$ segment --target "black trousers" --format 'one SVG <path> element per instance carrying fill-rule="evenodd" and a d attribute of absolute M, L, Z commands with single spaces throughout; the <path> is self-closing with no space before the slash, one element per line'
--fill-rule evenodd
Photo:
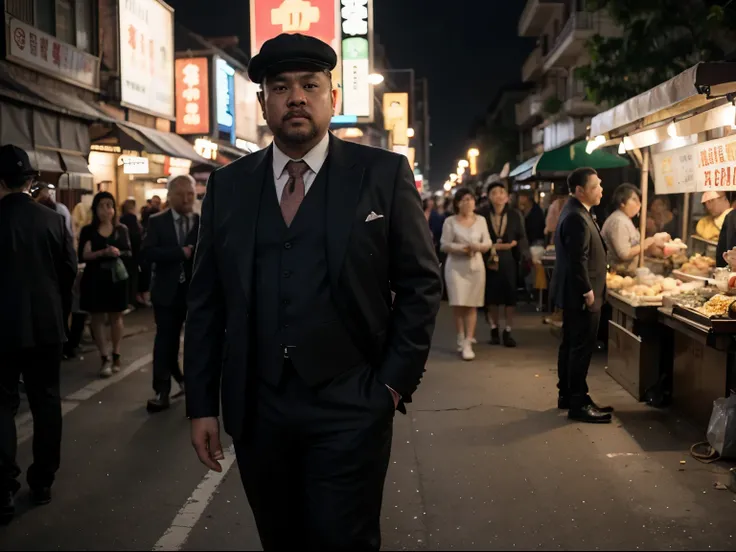
<path fill-rule="evenodd" d="M 246 494 L 253 511 L 264 550 L 326 550 L 377 551 L 380 547 L 380 515 L 384 484 L 390 456 L 394 411 L 393 399 L 388 389 L 376 380 L 371 369 L 362 366 L 343 375 L 321 388 L 309 388 L 299 377 L 287 360 L 283 382 L 277 389 L 260 382 L 254 395 L 254 410 L 245 436 L 235 444 L 238 463 Z"/>
<path fill-rule="evenodd" d="M 558 356 L 558 374 L 559 378 L 558 387 L 560 395 L 570 398 L 570 404 L 573 409 L 585 406 L 588 396 L 587 376 L 591 360 L 596 344 L 600 316 L 600 312 L 592 312 L 585 310 L 564 309 L 563 314 L 563 337 Z"/>
<path fill-rule="evenodd" d="M 178 292 L 173 305 L 169 306 L 154 305 L 154 314 L 157 330 L 154 342 L 153 363 L 153 388 L 156 393 L 170 394 L 172 377 L 180 384 L 183 380 L 183 375 L 179 363 L 180 337 L 187 313 L 186 298 L 186 290 Z"/>
<path fill-rule="evenodd" d="M 14 419 L 19 409 L 20 401 L 18 388 L 19 378 L 22 372 L 27 397 L 33 418 L 33 463 L 27 471 L 27 482 L 31 488 L 50 487 L 60 466 L 62 427 L 62 416 L 59 384 L 62 344 L 34 348 L 10 350 L 2 353 L 2 368 L 0 372 L 0 490 L 17 492 L 20 487 L 17 479 L 21 471 L 16 461 L 17 449 L 17 433 Z"/>

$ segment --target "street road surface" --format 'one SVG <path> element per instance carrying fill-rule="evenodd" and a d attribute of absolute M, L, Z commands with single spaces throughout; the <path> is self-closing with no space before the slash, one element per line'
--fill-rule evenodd
<path fill-rule="evenodd" d="M 557 342 L 538 315 L 520 316 L 515 333 L 520 348 L 510 350 L 483 344 L 488 329 L 481 322 L 477 361 L 464 364 L 454 351 L 455 334 L 447 307 L 442 310 L 427 373 L 408 415 L 396 417 L 393 454 L 386 487 L 383 514 L 384 550 L 502 549 L 507 550 L 734 549 L 736 494 L 714 489 L 714 482 L 728 482 L 725 466 L 705 466 L 688 457 L 689 445 L 704 438 L 703 432 L 670 414 L 637 403 L 603 372 L 604 357 L 599 358 L 590 379 L 594 399 L 615 405 L 618 415 L 610 426 L 587 426 L 571 423 L 556 409 L 555 368 Z M 124 341 L 125 370 L 109 380 L 97 380 L 98 361 L 95 354 L 63 364 L 64 436 L 62 463 L 51 505 L 31 508 L 25 486 L 18 496 L 19 516 L 8 526 L 0 529 L 0 550 L 260 550 L 258 538 L 231 451 L 226 456 L 224 475 L 210 473 L 200 465 L 190 445 L 183 401 L 178 399 L 169 411 L 149 416 L 145 401 L 151 397 L 152 318 L 150 312 L 137 312 L 127 317 L 130 335 Z M 24 409 L 18 417 L 21 466 L 30 465 L 32 425 Z"/>

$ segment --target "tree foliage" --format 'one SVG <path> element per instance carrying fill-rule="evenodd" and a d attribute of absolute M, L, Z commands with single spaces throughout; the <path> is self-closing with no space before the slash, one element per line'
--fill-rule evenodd
<path fill-rule="evenodd" d="M 500 172 L 506 162 L 510 162 L 513 164 L 517 157 L 519 152 L 519 138 L 518 129 L 514 126 L 508 126 L 501 124 L 485 125 L 478 129 L 475 140 L 481 153 L 478 163 L 480 172 L 490 171 L 496 173 Z"/>
<path fill-rule="evenodd" d="M 595 35 L 587 44 L 590 60 L 590 64 L 578 68 L 577 75 L 585 84 L 589 99 L 598 104 L 606 102 L 610 105 L 615 105 L 662 83 L 701 61 L 720 61 L 733 50 L 736 43 L 736 0 L 588 0 L 589 10 L 606 10 L 623 31 L 623 36 L 610 38 Z"/>

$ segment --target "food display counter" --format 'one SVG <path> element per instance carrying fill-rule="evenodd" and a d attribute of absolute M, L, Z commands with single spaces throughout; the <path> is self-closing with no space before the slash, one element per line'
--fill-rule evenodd
<path fill-rule="evenodd" d="M 660 372 L 661 358 L 662 333 L 658 318 L 658 305 L 634 305 L 631 300 L 614 291 L 608 291 L 607 300 L 613 311 L 609 322 L 608 343 L 608 359 L 607 370 L 610 376 L 639 401 L 644 400 L 646 391 L 658 381 Z"/>
<path fill-rule="evenodd" d="M 736 320 L 726 319 L 709 319 L 695 310 L 675 304 L 671 307 L 660 307 L 659 312 L 659 321 L 662 326 L 670 329 L 673 334 L 671 363 L 664 363 L 661 368 L 671 374 L 672 388 L 672 404 L 673 408 L 700 425 L 706 426 L 710 417 L 714 400 L 728 395 L 733 385 L 734 363 L 736 350 L 734 338 Z"/>

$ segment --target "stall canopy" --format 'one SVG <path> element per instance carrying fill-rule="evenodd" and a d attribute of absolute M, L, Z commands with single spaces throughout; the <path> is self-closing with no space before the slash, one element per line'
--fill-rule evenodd
<path fill-rule="evenodd" d="M 549 151 L 527 160 L 511 172 L 509 176 L 519 181 L 530 180 L 536 178 L 552 178 L 566 176 L 569 172 L 582 167 L 591 167 L 595 169 L 612 169 L 625 167 L 630 165 L 629 161 L 621 156 L 598 149 L 589 154 L 586 151 L 586 141 L 581 141 Z"/>
<path fill-rule="evenodd" d="M 595 116 L 591 121 L 590 138 L 614 134 L 618 135 L 670 119 L 705 106 L 713 99 L 727 96 L 736 90 L 736 62 L 710 62 L 697 64 L 666 82 Z"/>
<path fill-rule="evenodd" d="M 176 134 L 160 131 L 127 121 L 117 121 L 115 125 L 118 131 L 118 136 L 121 148 L 142 151 L 190 160 L 197 163 L 210 163 L 210 161 L 197 154 L 190 143 Z"/>

